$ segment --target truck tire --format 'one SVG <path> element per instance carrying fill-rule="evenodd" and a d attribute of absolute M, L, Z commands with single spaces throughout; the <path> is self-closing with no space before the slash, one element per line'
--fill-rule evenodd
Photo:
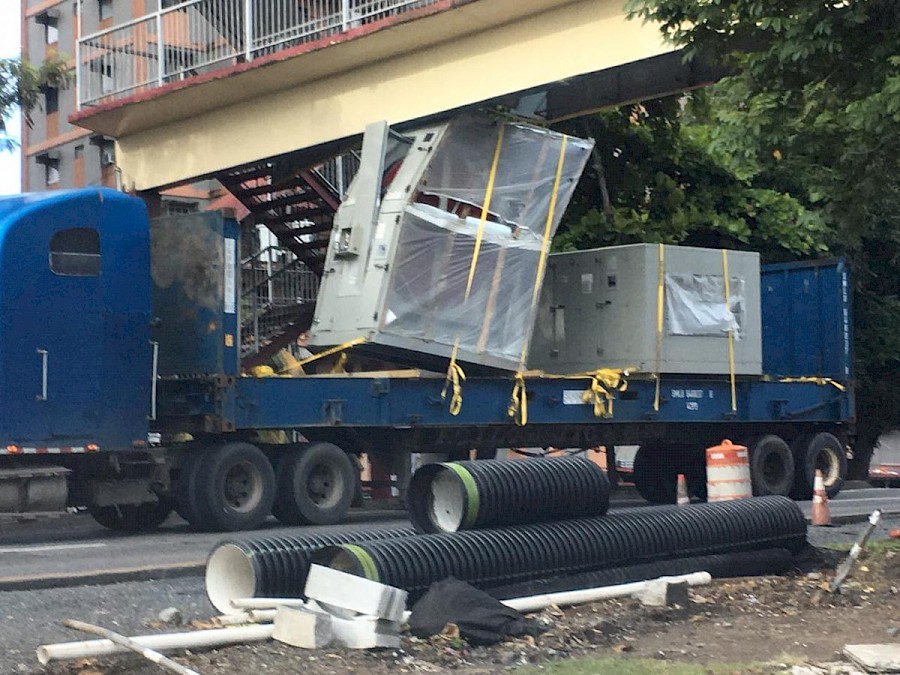
<path fill-rule="evenodd" d="M 202 529 L 214 531 L 232 531 L 256 529 L 263 523 L 271 512 L 276 490 L 274 470 L 265 454 L 254 445 L 243 442 L 235 442 L 212 448 L 201 455 L 196 468 L 196 481 L 195 504 Z"/>
<path fill-rule="evenodd" d="M 199 467 L 207 448 L 196 448 L 189 451 L 183 459 L 179 468 L 174 487 L 175 509 L 179 516 L 189 523 L 192 529 L 201 530 L 205 526 L 201 519 L 197 481 Z"/>
<path fill-rule="evenodd" d="M 816 470 L 822 470 L 824 486 L 829 499 L 838 494 L 842 488 L 847 471 L 847 460 L 843 444 L 832 434 L 824 432 L 798 438 L 793 445 L 793 454 L 796 468 L 794 484 L 790 494 L 792 498 L 807 500 L 812 499 Z"/>
<path fill-rule="evenodd" d="M 754 496 L 780 495 L 786 496 L 790 493 L 794 480 L 794 461 L 792 453 L 786 442 L 776 435 L 764 435 L 748 443 L 750 471 L 752 490 Z"/>
<path fill-rule="evenodd" d="M 96 522 L 106 528 L 116 531 L 133 533 L 148 532 L 156 529 L 166 520 L 173 510 L 173 502 L 168 499 L 162 499 L 156 502 L 150 502 L 139 504 L 113 505 L 107 506 L 91 506 L 89 512 Z"/>
<path fill-rule="evenodd" d="M 649 444 L 640 446 L 635 456 L 633 468 L 633 480 L 638 493 L 648 502 L 658 504 L 672 504 L 676 503 L 677 479 L 678 474 L 685 474 L 689 495 L 703 501 L 707 499 L 705 462 L 703 453 L 687 446 L 676 444 Z"/>
<path fill-rule="evenodd" d="M 278 473 L 278 486 L 276 502 L 273 512 L 280 521 L 289 525 L 299 525 L 303 524 L 324 525 L 337 524 L 345 517 L 356 492 L 359 475 L 349 455 L 336 445 L 325 442 L 315 442 L 292 451 L 279 462 Z"/>

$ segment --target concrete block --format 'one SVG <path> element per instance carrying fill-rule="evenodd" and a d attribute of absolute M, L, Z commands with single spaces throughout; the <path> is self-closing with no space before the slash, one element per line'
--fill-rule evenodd
<path fill-rule="evenodd" d="M 347 618 L 331 615 L 331 624 L 333 635 L 332 644 L 354 649 L 391 648 L 396 648 L 400 646 L 400 623 L 372 616 L 358 615 L 352 618 Z M 328 611 L 316 602 L 311 600 L 308 604 L 308 608 L 312 611 Z"/>
<path fill-rule="evenodd" d="M 846 645 L 842 651 L 852 661 L 869 672 L 880 673 L 889 673 L 900 672 L 900 644 L 861 644 L 859 645 Z"/>
<path fill-rule="evenodd" d="M 384 585 L 374 581 L 315 564 L 310 567 L 304 592 L 307 597 L 331 608 L 337 608 L 396 622 L 401 621 L 406 607 L 407 593 L 403 590 Z"/>
<path fill-rule="evenodd" d="M 335 642 L 348 648 L 357 649 L 386 648 L 396 648 L 400 646 L 399 626 L 396 622 L 379 619 L 369 616 L 362 616 L 352 619 L 344 619 L 333 617 L 332 622 Z"/>
<path fill-rule="evenodd" d="M 334 637 L 331 616 L 323 612 L 315 611 L 300 607 L 292 607 L 280 606 L 277 610 L 273 626 L 273 639 L 297 647 L 308 649 L 317 649 L 325 647 L 331 643 Z"/>
<path fill-rule="evenodd" d="M 665 607 L 677 605 L 685 607 L 689 604 L 688 586 L 686 582 L 673 583 L 663 579 L 656 579 L 647 582 L 646 588 L 642 591 L 636 592 L 633 596 L 646 606 Z"/>

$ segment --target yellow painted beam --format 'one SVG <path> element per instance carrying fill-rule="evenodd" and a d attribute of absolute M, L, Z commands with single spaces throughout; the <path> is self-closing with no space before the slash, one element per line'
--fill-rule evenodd
<path fill-rule="evenodd" d="M 215 173 L 241 164 L 359 134 L 370 121 L 383 119 L 395 124 L 668 52 L 672 48 L 663 43 L 657 28 L 625 19 L 621 0 L 542 0 L 480 0 L 416 21 L 296 57 L 292 59 L 176 92 L 191 112 L 187 117 L 170 107 L 171 122 L 154 125 L 146 113 L 141 126 L 141 106 L 163 105 L 167 96 L 126 107 L 119 124 L 117 159 L 127 188 L 145 190 Z M 392 43 L 396 54 L 403 39 L 419 48 L 385 57 L 382 51 Z M 231 102 L 224 104 L 214 93 L 229 86 Z M 254 89 L 258 94 L 247 100 L 235 100 L 238 91 Z M 303 71 L 322 74 L 318 78 L 301 82 Z M 521 15 L 530 6 L 533 13 Z M 80 122 L 90 127 L 90 118 Z"/>

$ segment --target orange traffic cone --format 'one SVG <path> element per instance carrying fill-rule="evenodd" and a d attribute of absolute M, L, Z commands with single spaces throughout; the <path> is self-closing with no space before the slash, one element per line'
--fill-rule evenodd
<path fill-rule="evenodd" d="M 690 501 L 687 490 L 686 478 L 684 474 L 678 474 L 677 481 L 676 504 L 678 507 L 688 505 Z"/>
<path fill-rule="evenodd" d="M 815 526 L 831 525 L 831 518 L 828 505 L 828 498 L 824 486 L 822 471 L 817 469 L 814 484 L 814 489 L 811 512 L 811 523 Z"/>

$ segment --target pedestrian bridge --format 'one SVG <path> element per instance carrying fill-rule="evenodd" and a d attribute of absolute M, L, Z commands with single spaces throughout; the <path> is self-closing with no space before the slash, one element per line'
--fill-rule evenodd
<path fill-rule="evenodd" d="M 310 166 L 356 142 L 368 123 L 381 119 L 400 126 L 475 106 L 489 106 L 551 121 L 574 117 L 599 108 L 683 90 L 712 81 L 713 75 L 682 64 L 680 55 L 662 40 L 657 27 L 627 18 L 620 0 L 191 0 L 160 0 L 160 10 L 137 20 L 80 38 L 77 57 L 79 111 L 71 118 L 75 124 L 117 139 L 117 160 L 126 189 L 149 190 L 206 177 L 216 177 L 278 157 L 290 156 L 293 167 Z"/>

